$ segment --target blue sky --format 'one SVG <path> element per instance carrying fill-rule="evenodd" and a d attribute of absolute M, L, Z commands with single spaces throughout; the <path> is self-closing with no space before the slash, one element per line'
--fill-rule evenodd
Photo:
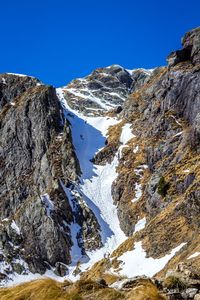
<path fill-rule="evenodd" d="M 1 36 L 0 61 L 0 73 L 9 72 L 28 74 L 40 78 L 43 82 L 57 86 L 61 86 L 75 78 L 85 76 L 95 68 L 115 64 L 119 64 L 129 69 L 140 67 L 149 68 L 165 64 L 165 58 L 171 51 L 180 48 L 180 39 L 186 31 L 200 25 L 200 0 L 164 0 L 141 0 L 42 0 L 8 0 L 1 2 L 1 16 L 0 20 Z"/>

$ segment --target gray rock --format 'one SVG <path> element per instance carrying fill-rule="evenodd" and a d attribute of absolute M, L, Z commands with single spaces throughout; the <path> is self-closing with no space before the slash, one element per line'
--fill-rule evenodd
<path fill-rule="evenodd" d="M 99 68 L 94 71 L 89 75 L 84 78 L 74 80 L 64 88 L 65 93 L 65 97 L 72 108 L 83 113 L 87 115 L 99 115 L 103 114 L 106 110 L 115 109 L 122 106 L 124 102 L 127 98 L 130 93 L 140 87 L 143 83 L 147 81 L 151 74 L 142 69 L 136 69 L 130 74 L 127 70 L 122 67 L 118 65 L 112 65 L 112 66 L 103 68 Z M 115 113 L 120 113 L 119 108 Z"/>
<path fill-rule="evenodd" d="M 19 263 L 12 263 L 11 265 L 14 272 L 16 272 L 18 274 L 22 274 L 25 270 L 24 266 Z"/>
<path fill-rule="evenodd" d="M 67 266 L 60 262 L 56 262 L 55 266 L 55 270 L 54 273 L 58 276 L 59 276 L 63 277 L 67 275 L 69 271 Z"/>
<path fill-rule="evenodd" d="M 197 294 L 198 290 L 199 289 L 193 288 L 187 288 L 185 291 L 185 292 L 187 295 L 189 299 L 193 299 L 196 294 Z"/>
<path fill-rule="evenodd" d="M 35 79 L 10 75 L 1 75 L 7 87 L 0 88 L 2 99 L 6 99 L 7 103 L 3 105 L 0 114 L 0 202 L 0 220 L 8 219 L 1 223 L 0 242 L 5 258 L 11 265 L 14 271 L 19 267 L 13 264 L 15 258 L 19 257 L 27 262 L 30 271 L 44 273 L 48 265 L 54 266 L 58 262 L 67 264 L 71 262 L 70 250 L 72 245 L 70 225 L 74 218 L 72 210 L 62 185 L 66 185 L 70 182 L 78 181 L 78 177 L 81 173 L 79 163 L 76 157 L 71 135 L 70 124 L 64 121 L 62 109 L 54 88 L 42 85 Z M 90 248 L 86 244 L 95 232 L 97 237 L 93 246 L 93 250 L 101 244 L 100 232 L 98 236 L 99 225 L 93 213 L 88 209 L 87 214 L 82 212 L 82 218 L 80 222 L 85 248 Z M 16 232 L 12 225 L 13 220 L 18 228 Z M 11 101 L 13 105 L 7 104 Z"/>

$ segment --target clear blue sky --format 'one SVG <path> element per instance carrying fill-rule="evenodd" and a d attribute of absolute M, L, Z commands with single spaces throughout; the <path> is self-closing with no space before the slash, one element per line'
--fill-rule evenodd
<path fill-rule="evenodd" d="M 1 36 L 0 61 L 0 73 L 7 72 L 21 73 L 36 76 L 46 83 L 56 86 L 62 86 L 74 78 L 84 76 L 96 68 L 113 64 L 119 64 L 130 69 L 139 67 L 150 68 L 165 64 L 165 58 L 171 51 L 180 48 L 180 39 L 184 32 L 200 25 L 200 0 L 136 0 L 28 0 L 7 0 L 1 2 L 0 10 L 1 14 L 0 20 Z"/>

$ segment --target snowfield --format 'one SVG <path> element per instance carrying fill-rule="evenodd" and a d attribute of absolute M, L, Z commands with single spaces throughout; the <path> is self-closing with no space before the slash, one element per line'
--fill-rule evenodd
<path fill-rule="evenodd" d="M 80 190 L 87 204 L 95 214 L 96 217 L 101 228 L 101 236 L 103 244 L 102 248 L 95 251 L 87 252 L 90 261 L 81 264 L 81 270 L 83 271 L 92 266 L 96 262 L 101 259 L 106 255 L 110 253 L 120 245 L 126 238 L 120 227 L 116 207 L 113 203 L 111 192 L 111 184 L 117 178 L 116 168 L 118 164 L 118 152 L 111 163 L 104 166 L 95 165 L 90 161 L 98 151 L 104 147 L 105 145 L 107 131 L 110 126 L 119 123 L 115 118 L 103 117 L 86 117 L 72 110 L 68 105 L 64 98 L 62 89 L 57 89 L 58 96 L 65 110 L 65 114 L 71 124 L 72 136 L 77 156 L 79 160 L 82 173 L 80 186 Z M 74 278 L 73 274 L 74 267 L 70 266 L 70 273 L 68 277 L 73 280 Z M 82 261 L 82 257 L 77 257 L 77 262 Z"/>
<path fill-rule="evenodd" d="M 151 277 L 157 273 L 157 272 L 161 271 L 168 262 L 175 254 L 177 252 L 186 244 L 184 243 L 183 243 L 178 246 L 171 251 L 171 253 L 161 258 L 157 259 L 155 259 L 151 257 L 146 257 L 146 252 L 143 250 L 141 242 L 137 242 L 136 244 L 135 242 L 135 248 L 134 250 L 125 252 L 123 255 L 118 258 L 118 260 L 122 261 L 122 264 L 119 266 L 123 269 L 120 270 L 118 274 L 123 276 L 132 277 L 140 275 L 145 275 Z"/>

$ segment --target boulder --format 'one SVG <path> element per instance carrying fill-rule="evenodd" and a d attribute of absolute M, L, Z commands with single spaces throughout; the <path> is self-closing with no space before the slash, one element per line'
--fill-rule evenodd
<path fill-rule="evenodd" d="M 54 273 L 58 276 L 59 276 L 63 277 L 67 275 L 69 271 L 68 272 L 68 267 L 62 263 L 60 262 L 56 262 L 55 267 Z"/>

